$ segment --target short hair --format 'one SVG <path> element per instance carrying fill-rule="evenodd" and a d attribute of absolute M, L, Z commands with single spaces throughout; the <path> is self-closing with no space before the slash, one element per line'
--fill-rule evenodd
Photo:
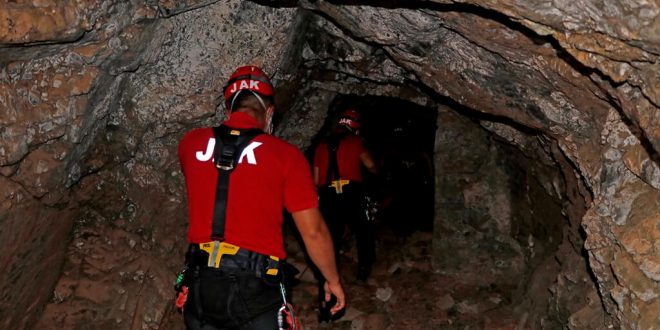
<path fill-rule="evenodd" d="M 229 110 L 234 111 L 235 109 L 244 108 L 249 108 L 259 113 L 266 112 L 267 108 L 273 105 L 273 100 L 271 97 L 259 96 L 256 95 L 252 92 L 246 92 L 248 91 L 237 94 L 233 103 L 233 109 Z M 263 104 L 261 103 L 259 99 L 263 100 Z"/>

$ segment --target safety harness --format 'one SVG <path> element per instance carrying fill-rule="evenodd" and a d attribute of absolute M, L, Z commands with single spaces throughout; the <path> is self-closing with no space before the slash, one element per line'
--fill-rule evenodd
<path fill-rule="evenodd" d="M 342 194 L 344 185 L 349 184 L 351 180 L 345 180 L 341 179 L 337 157 L 337 153 L 341 140 L 338 136 L 333 136 L 328 139 L 327 144 L 328 151 L 329 153 L 327 170 L 326 177 L 326 182 L 328 185 L 328 187 L 333 187 L 336 194 Z"/>
<path fill-rule="evenodd" d="M 266 279 L 270 278 L 279 280 L 283 297 L 285 293 L 284 286 L 281 281 L 282 277 L 279 271 L 281 263 L 278 257 L 260 254 L 225 242 L 225 229 L 228 194 L 231 174 L 238 164 L 243 151 L 252 140 L 264 132 L 259 129 L 237 129 L 223 125 L 212 128 L 215 140 L 214 155 L 214 163 L 218 173 L 215 196 L 215 201 L 210 242 L 191 244 L 186 255 L 186 266 L 177 278 L 175 285 L 178 295 L 176 301 L 177 308 L 182 312 L 188 295 L 188 288 L 185 284 L 194 286 L 194 297 L 200 322 L 204 322 L 202 318 L 203 312 L 201 302 L 199 272 L 201 267 L 232 269 L 253 270 L 258 278 Z M 294 317 L 292 306 L 283 298 L 283 305 L 278 316 L 278 322 L 281 329 L 297 329 L 297 321 Z M 221 263 L 223 256 L 232 256 L 231 263 Z M 193 275 L 189 280 L 186 273 L 192 268 Z M 281 321 L 286 320 L 289 326 L 285 328 L 286 324 Z"/>
<path fill-rule="evenodd" d="M 248 129 L 244 130 L 234 129 L 222 125 L 213 129 L 215 140 L 214 159 L 216 168 L 218 171 L 218 176 L 216 188 L 214 213 L 212 226 L 211 241 L 217 241 L 224 242 L 224 234 L 230 175 L 238 163 L 240 155 L 249 142 L 257 136 L 263 133 L 260 129 Z"/>

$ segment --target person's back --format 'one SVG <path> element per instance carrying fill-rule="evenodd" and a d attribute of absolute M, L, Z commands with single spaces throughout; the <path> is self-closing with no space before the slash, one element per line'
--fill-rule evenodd
<path fill-rule="evenodd" d="M 321 141 L 315 150 L 314 164 L 316 181 L 317 187 L 322 187 L 330 185 L 332 181 L 341 179 L 356 182 L 362 182 L 361 166 L 362 168 L 361 154 L 365 151 L 362 141 L 358 136 L 351 134 L 337 135 L 331 136 Z M 337 169 L 333 170 L 329 160 L 333 148 L 336 153 Z M 331 171 L 330 175 L 327 171 Z"/>
<path fill-rule="evenodd" d="M 220 127 L 195 129 L 185 135 L 179 146 L 179 157 L 187 188 L 189 208 L 189 225 L 187 237 L 190 244 L 186 257 L 186 268 L 176 286 L 179 291 L 177 305 L 183 312 L 187 329 L 274 329 L 278 327 L 278 315 L 281 306 L 288 310 L 284 297 L 282 272 L 285 255 L 282 234 L 282 212 L 285 207 L 291 214 L 315 263 L 330 277 L 325 286 L 328 301 L 331 293 L 339 297 L 334 312 L 344 307 L 344 295 L 334 263 L 331 240 L 317 207 L 317 197 L 305 158 L 297 148 L 277 138 L 263 133 L 270 133 L 273 113 L 273 89 L 267 76 L 258 67 L 240 67 L 231 77 L 225 91 L 227 119 Z"/>
<path fill-rule="evenodd" d="M 225 241 L 259 253 L 285 258 L 281 232 L 282 222 L 282 205 L 291 212 L 312 208 L 317 205 L 316 193 L 313 189 L 311 176 L 289 174 L 294 173 L 305 173 L 309 171 L 303 156 L 296 147 L 274 136 L 262 134 L 253 139 L 243 152 L 236 167 L 232 172 L 226 209 Z M 214 138 L 212 128 L 201 128 L 189 132 L 180 143 L 180 157 L 189 196 L 190 226 L 187 239 L 193 243 L 202 243 L 208 241 L 211 234 L 211 221 L 215 204 L 215 186 L 208 183 L 217 181 L 218 173 L 208 146 Z M 254 119 L 243 113 L 235 113 L 223 124 L 233 128 L 256 128 L 257 124 Z M 286 185 L 284 180 L 291 180 Z"/>
<path fill-rule="evenodd" d="M 349 108 L 344 110 L 334 124 L 330 134 L 318 144 L 315 150 L 313 163 L 314 171 L 314 179 L 319 192 L 320 209 L 331 232 L 336 255 L 341 247 L 345 227 L 348 225 L 356 236 L 358 257 L 357 278 L 365 282 L 375 261 L 375 246 L 373 225 L 368 221 L 365 211 L 365 197 L 361 171 L 363 166 L 375 173 L 375 164 L 370 154 L 364 147 L 361 138 L 356 134 L 359 127 L 359 115 L 357 111 Z M 330 315 L 326 311 L 324 302 L 320 301 L 319 308 L 321 312 L 319 316 L 320 322 L 330 320 Z M 316 272 L 315 276 L 320 279 L 321 275 Z"/>

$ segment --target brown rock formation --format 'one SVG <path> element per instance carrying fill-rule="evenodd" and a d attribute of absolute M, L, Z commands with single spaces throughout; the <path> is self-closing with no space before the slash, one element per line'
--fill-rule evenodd
<path fill-rule="evenodd" d="M 176 155 L 176 143 L 186 129 L 219 122 L 222 107 L 218 98 L 226 77 L 235 66 L 250 63 L 264 66 L 278 86 L 280 113 L 277 134 L 304 148 L 319 129 L 334 98 L 347 93 L 367 99 L 386 96 L 405 100 L 438 113 L 435 147 L 436 201 L 433 265 L 444 276 L 465 276 L 462 283 L 497 296 L 489 302 L 453 301 L 438 316 L 470 315 L 506 304 L 517 326 L 535 328 L 597 328 L 650 329 L 660 326 L 660 163 L 660 7 L 654 2 L 563 1 L 523 3 L 508 1 L 226 1 L 181 0 L 141 1 L 77 1 L 21 0 L 0 3 L 0 254 L 4 271 L 0 277 L 0 328 L 73 328 L 91 324 L 105 328 L 176 328 L 180 325 L 171 308 L 171 282 L 181 262 L 186 224 L 184 191 Z M 390 324 L 380 313 L 361 318 L 363 323 Z"/>

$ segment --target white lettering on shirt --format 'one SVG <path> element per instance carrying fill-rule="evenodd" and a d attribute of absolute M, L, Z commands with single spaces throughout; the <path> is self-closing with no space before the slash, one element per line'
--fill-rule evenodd
<path fill-rule="evenodd" d="M 212 159 L 215 145 L 215 140 L 214 138 L 210 138 L 207 145 L 206 152 L 201 151 L 197 151 L 196 154 L 196 159 L 203 162 L 207 161 Z"/>
<path fill-rule="evenodd" d="M 251 164 L 255 165 L 257 164 L 256 159 L 254 152 L 254 150 L 262 144 L 261 142 L 251 142 L 243 151 L 239 159 L 238 163 L 241 163 L 245 156 L 247 156 L 248 163 Z"/>
<path fill-rule="evenodd" d="M 239 159 L 238 163 L 242 163 L 245 157 L 247 157 L 247 162 L 250 164 L 257 165 L 256 157 L 253 151 L 263 143 L 254 141 L 244 148 Z M 215 145 L 215 139 L 211 137 L 208 141 L 207 146 L 205 151 L 197 151 L 195 155 L 197 160 L 203 162 L 211 160 L 213 156 Z"/>

